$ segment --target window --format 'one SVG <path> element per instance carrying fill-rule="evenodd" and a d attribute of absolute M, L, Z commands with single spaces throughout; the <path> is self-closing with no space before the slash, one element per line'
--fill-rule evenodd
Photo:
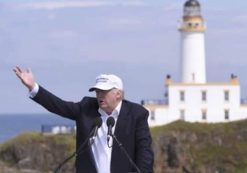
<path fill-rule="evenodd" d="M 207 112 L 204 108 L 202 111 L 202 120 L 206 120 L 207 118 Z"/>
<path fill-rule="evenodd" d="M 184 91 L 180 91 L 180 101 L 183 102 L 185 101 L 185 92 Z"/>
<path fill-rule="evenodd" d="M 229 92 L 230 91 L 226 90 L 224 92 L 224 99 L 225 101 L 229 101 Z"/>
<path fill-rule="evenodd" d="M 207 101 L 207 92 L 206 91 L 202 91 L 201 96 L 202 101 L 205 102 Z"/>
<path fill-rule="evenodd" d="M 230 110 L 226 109 L 224 111 L 224 116 L 225 120 L 229 120 L 230 118 L 229 111 Z"/>
<path fill-rule="evenodd" d="M 180 111 L 180 118 L 181 120 L 185 120 L 185 111 L 186 110 L 182 109 Z"/>
<path fill-rule="evenodd" d="M 150 119 L 154 121 L 155 119 L 155 111 L 152 110 L 150 113 L 151 114 Z"/>
<path fill-rule="evenodd" d="M 195 82 L 195 73 L 192 73 L 192 81 Z"/>

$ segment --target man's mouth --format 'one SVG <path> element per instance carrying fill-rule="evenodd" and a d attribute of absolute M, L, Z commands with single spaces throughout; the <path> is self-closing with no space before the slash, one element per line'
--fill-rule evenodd
<path fill-rule="evenodd" d="M 102 104 L 105 102 L 103 100 L 99 100 L 99 103 Z"/>

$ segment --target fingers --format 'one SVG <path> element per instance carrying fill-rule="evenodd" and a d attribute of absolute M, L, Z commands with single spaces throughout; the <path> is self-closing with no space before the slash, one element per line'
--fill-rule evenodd
<path fill-rule="evenodd" d="M 18 66 L 16 66 L 14 70 L 14 71 L 18 73 L 22 73 L 22 71 L 20 67 Z"/>
<path fill-rule="evenodd" d="M 13 69 L 17 76 L 18 75 L 19 76 L 22 72 L 22 70 L 17 66 Z"/>
<path fill-rule="evenodd" d="M 23 70 L 18 66 L 16 66 L 13 70 L 18 77 L 21 78 L 22 75 L 32 75 L 32 71 L 31 68 L 25 69 L 27 70 Z"/>
<path fill-rule="evenodd" d="M 16 66 L 13 70 L 15 71 L 13 72 L 20 74 L 25 72 L 30 73 L 32 73 L 31 68 L 25 69 L 27 70 L 23 70 L 18 66 Z"/>
<path fill-rule="evenodd" d="M 28 70 L 23 70 L 18 66 L 16 66 L 13 70 L 17 76 L 18 78 L 22 79 L 23 77 L 23 75 L 30 73 L 31 73 L 31 68 L 27 69 Z"/>
<path fill-rule="evenodd" d="M 17 65 L 13 70 L 17 76 L 18 77 L 20 78 L 22 71 Z"/>

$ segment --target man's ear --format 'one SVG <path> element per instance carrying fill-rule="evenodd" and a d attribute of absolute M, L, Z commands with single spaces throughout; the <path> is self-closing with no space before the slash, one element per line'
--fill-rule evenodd
<path fill-rule="evenodd" d="M 122 98 L 122 92 L 119 90 L 117 90 L 117 98 L 120 99 Z"/>

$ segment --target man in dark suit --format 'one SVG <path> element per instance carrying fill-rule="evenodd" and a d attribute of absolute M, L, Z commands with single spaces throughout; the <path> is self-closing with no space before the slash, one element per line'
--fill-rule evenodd
<path fill-rule="evenodd" d="M 49 111 L 64 117 L 75 120 L 77 128 L 76 133 L 76 148 L 78 149 L 86 139 L 94 127 L 94 122 L 97 117 L 101 118 L 103 122 L 101 127 L 100 127 L 92 145 L 85 145 L 82 150 L 83 152 L 76 157 L 76 173 L 122 173 L 137 172 L 135 166 L 133 166 L 119 146 L 117 142 L 112 138 L 108 141 L 108 129 L 106 122 L 109 117 L 113 117 L 116 123 L 116 125 L 112 127 L 112 132 L 121 143 L 123 147 L 142 173 L 153 173 L 153 152 L 151 148 L 151 137 L 147 121 L 148 115 L 148 111 L 140 105 L 128 101 L 123 98 L 123 87 L 122 80 L 115 75 L 109 74 L 98 75 L 95 85 L 89 89 L 90 92 L 95 90 L 96 98 L 89 97 L 85 97 L 79 102 L 71 102 L 65 101 L 56 96 L 37 84 L 34 79 L 31 69 L 25 70 L 17 67 L 13 70 L 17 76 L 29 90 L 31 99 L 41 105 Z"/>

